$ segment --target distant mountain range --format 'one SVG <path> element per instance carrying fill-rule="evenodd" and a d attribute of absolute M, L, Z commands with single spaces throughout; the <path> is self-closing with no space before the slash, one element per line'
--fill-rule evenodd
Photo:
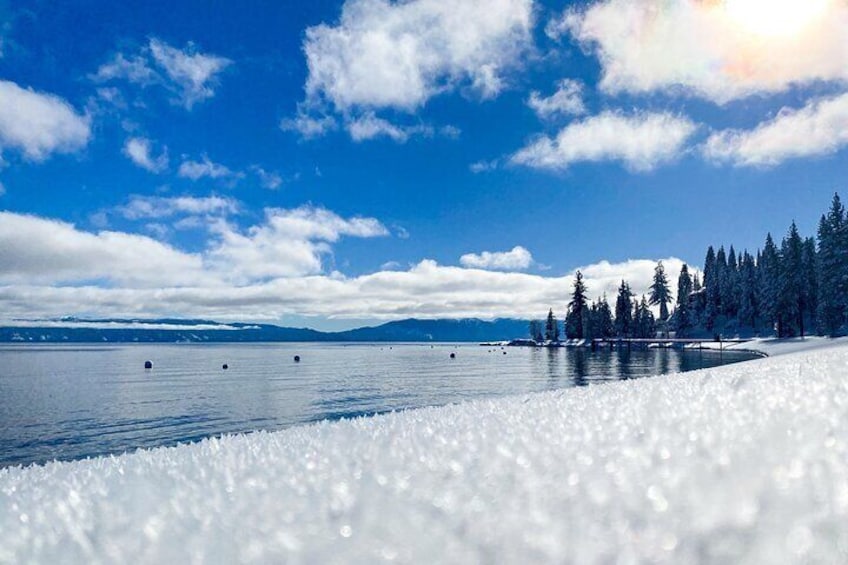
<path fill-rule="evenodd" d="M 436 319 L 432 320 L 410 319 L 390 322 L 374 327 L 365 327 L 339 332 L 323 332 L 307 328 L 295 328 L 264 324 L 231 323 L 225 324 L 204 320 L 163 319 L 149 320 L 114 319 L 92 320 L 66 318 L 55 321 L 37 321 L 13 322 L 8 326 L 0 327 L 0 343 L 71 343 L 112 342 L 119 343 L 142 342 L 313 342 L 341 341 L 346 342 L 396 342 L 400 341 L 421 342 L 476 342 L 508 340 L 526 336 L 529 322 L 523 320 L 505 319 L 490 321 L 475 319 Z"/>

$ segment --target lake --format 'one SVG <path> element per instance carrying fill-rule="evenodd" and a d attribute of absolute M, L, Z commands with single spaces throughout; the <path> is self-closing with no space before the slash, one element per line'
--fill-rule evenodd
<path fill-rule="evenodd" d="M 174 445 L 221 434 L 280 429 L 326 419 L 340 419 L 404 409 L 452 403 L 477 398 L 536 392 L 708 367 L 753 358 L 748 354 L 665 350 L 601 351 L 567 348 L 554 349 L 480 346 L 476 344 L 407 344 L 277 343 L 273 344 L 236 344 L 0 345 L 0 467 L 118 453 L 139 448 Z M 146 360 L 153 361 L 152 370 L 143 368 Z"/>

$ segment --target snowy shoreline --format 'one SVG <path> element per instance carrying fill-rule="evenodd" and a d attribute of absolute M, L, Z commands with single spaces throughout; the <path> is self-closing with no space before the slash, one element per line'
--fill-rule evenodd
<path fill-rule="evenodd" d="M 405 562 L 665 562 L 750 563 L 846 562 L 848 551 L 848 345 L 845 340 L 808 340 L 801 345 L 786 342 L 757 344 L 772 357 L 681 374 L 439 407 L 218 439 L 112 457 L 0 470 L 0 562 L 248 562 L 339 563 L 384 561 Z M 791 353 L 792 347 L 814 348 L 809 352 Z"/>

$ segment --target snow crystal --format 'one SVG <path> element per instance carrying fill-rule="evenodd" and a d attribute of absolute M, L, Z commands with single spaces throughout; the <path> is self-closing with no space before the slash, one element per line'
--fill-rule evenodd
<path fill-rule="evenodd" d="M 122 456 L 0 470 L 0 562 L 83 563 L 278 562 L 301 563 L 401 562 L 742 563 L 848 562 L 848 346 L 838 346 L 676 375 L 464 404 L 210 440 L 178 447 L 140 451 Z"/>

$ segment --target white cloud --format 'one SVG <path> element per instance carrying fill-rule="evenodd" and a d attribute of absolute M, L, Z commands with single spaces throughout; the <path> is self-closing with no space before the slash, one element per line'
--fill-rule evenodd
<path fill-rule="evenodd" d="M 532 91 L 527 103 L 539 118 L 546 120 L 561 115 L 580 115 L 585 113 L 586 109 L 583 100 L 583 86 L 581 82 L 569 79 L 563 79 L 557 85 L 557 91 L 549 97 L 543 97 L 539 91 Z"/>
<path fill-rule="evenodd" d="M 152 149 L 152 144 L 150 140 L 142 137 L 133 137 L 127 139 L 124 146 L 124 154 L 138 166 L 152 173 L 157 174 L 167 170 L 169 161 L 166 146 L 158 157 L 153 157 L 151 153 Z"/>
<path fill-rule="evenodd" d="M 325 115 L 317 116 L 310 115 L 300 106 L 297 115 L 293 118 L 286 118 L 280 121 L 280 129 L 284 131 L 291 131 L 299 133 L 303 138 L 308 139 L 319 137 L 330 131 L 336 129 L 337 123 L 333 117 Z"/>
<path fill-rule="evenodd" d="M 515 271 L 528 269 L 533 263 L 533 259 L 531 253 L 525 248 L 521 246 L 515 246 L 512 250 L 505 252 L 493 252 L 485 251 L 479 254 L 470 253 L 461 256 L 460 260 L 460 264 L 465 267 L 492 270 Z"/>
<path fill-rule="evenodd" d="M 350 278 L 337 274 L 278 278 L 243 286 L 222 285 L 198 287 L 137 288 L 57 287 L 26 285 L 0 286 L 0 308 L 7 317 L 53 317 L 67 314 L 109 316 L 140 316 L 175 315 L 226 320 L 264 319 L 276 321 L 288 315 L 359 319 L 365 318 L 394 319 L 409 317 L 436 318 L 478 317 L 483 318 L 505 317 L 526 318 L 544 316 L 551 307 L 562 319 L 572 286 L 573 274 L 557 277 L 442 266 L 433 261 L 424 260 L 404 271 L 391 270 L 392 265 L 376 273 Z M 602 263 L 582 267 L 590 297 L 600 297 L 604 292 L 612 302 L 621 279 L 628 280 L 635 295 L 647 294 L 656 260 L 634 260 L 618 264 Z M 673 257 L 662 260 L 671 279 L 676 277 L 682 262 Z"/>
<path fill-rule="evenodd" d="M 537 168 L 564 169 L 577 162 L 619 160 L 632 170 L 649 172 L 659 164 L 676 158 L 682 151 L 685 143 L 697 128 L 689 119 L 666 113 L 640 113 L 630 116 L 610 111 L 570 124 L 561 130 L 555 138 L 543 137 L 539 138 L 511 156 L 511 163 Z"/>
<path fill-rule="evenodd" d="M 116 80 L 124 80 L 143 87 L 159 84 L 172 91 L 175 95 L 173 102 L 190 110 L 196 104 L 214 96 L 219 74 L 233 62 L 229 59 L 211 54 L 198 53 L 194 44 L 189 42 L 184 49 L 175 48 L 160 40 L 152 38 L 147 45 L 137 54 L 128 57 L 119 52 L 109 63 L 103 64 L 91 78 L 96 81 L 101 82 Z"/>
<path fill-rule="evenodd" d="M 397 142 L 404 142 L 409 138 L 409 133 L 405 130 L 381 118 L 376 117 L 372 111 L 362 116 L 352 120 L 345 125 L 351 137 L 355 141 L 361 141 L 373 139 L 379 137 L 388 137 Z"/>
<path fill-rule="evenodd" d="M 177 215 L 210 215 L 221 216 L 240 213 L 240 204 L 234 199 L 219 196 L 197 197 L 161 197 L 139 196 L 131 196 L 127 205 L 123 206 L 118 209 L 122 216 L 128 219 L 134 220 L 146 218 L 165 218 Z"/>
<path fill-rule="evenodd" d="M 98 279 L 106 279 L 130 286 L 175 286 L 199 284 L 204 280 L 200 256 L 182 252 L 148 237 L 112 231 L 102 231 L 95 234 L 81 231 L 70 224 L 27 215 L 0 212 L 0 281 L 7 283 L 24 282 L 28 284 L 38 281 L 57 283 Z"/>
<path fill-rule="evenodd" d="M 243 230 L 225 220 L 226 215 L 238 209 L 233 201 L 216 197 L 158 199 L 137 197 L 122 211 L 128 219 L 161 219 L 183 214 L 190 218 L 205 216 L 204 224 L 210 236 L 205 249 L 197 253 L 187 253 L 147 236 L 115 231 L 85 232 L 68 223 L 27 215 L 0 211 L 0 286 L 17 284 L 78 285 L 87 281 L 107 281 L 122 292 L 130 293 L 142 288 L 211 287 L 231 287 L 256 284 L 272 278 L 317 275 L 323 273 L 323 258 L 332 252 L 332 245 L 344 237 L 368 238 L 388 235 L 388 231 L 377 219 L 360 217 L 343 218 L 326 209 L 307 206 L 291 209 L 267 209 L 264 222 Z M 151 222 L 142 227 L 150 233 L 163 237 L 167 234 L 161 223 Z"/>
<path fill-rule="evenodd" d="M 519 65 L 520 55 L 530 48 L 533 19 L 533 0 L 412 0 L 404 2 L 390 2 L 386 0 L 347 0 L 343 6 L 340 20 L 337 26 L 322 24 L 307 29 L 304 46 L 309 72 L 305 88 L 307 97 L 295 120 L 284 124 L 302 131 L 318 132 L 324 130 L 324 121 L 311 122 L 304 116 L 328 103 L 338 112 L 345 114 L 354 109 L 391 108 L 411 112 L 421 107 L 433 96 L 465 85 L 484 97 L 494 97 L 503 87 L 504 70 Z"/>
<path fill-rule="evenodd" d="M 170 46 L 163 42 L 156 39 L 151 39 L 149 44 L 150 52 L 154 61 L 162 68 L 174 84 L 178 86 L 181 94 L 180 103 L 190 110 L 194 104 L 214 96 L 214 85 L 220 72 L 232 63 L 229 59 L 212 55 L 197 53 L 193 44 L 189 43 L 185 49 L 181 50 Z"/>
<path fill-rule="evenodd" d="M 472 163 L 469 167 L 470 171 L 475 174 L 496 170 L 499 166 L 499 160 L 495 159 L 493 160 L 485 161 L 485 160 Z"/>
<path fill-rule="evenodd" d="M 272 171 L 267 171 L 261 167 L 255 165 L 250 167 L 251 171 L 256 174 L 262 187 L 271 190 L 275 190 L 279 189 L 283 182 L 283 180 L 279 173 Z"/>
<path fill-rule="evenodd" d="M 36 161 L 44 160 L 53 152 L 64 153 L 74 152 L 84 147 L 91 137 L 90 118 L 77 114 L 73 107 L 64 100 L 54 95 L 22 88 L 13 82 L 0 80 L 0 150 L 15 149 L 22 151 L 26 158 Z"/>
<path fill-rule="evenodd" d="M 202 155 L 201 161 L 196 161 L 186 160 L 182 162 L 178 170 L 178 175 L 184 178 L 188 178 L 195 181 L 205 177 L 216 179 L 232 179 L 241 178 L 244 174 L 230 170 L 225 166 L 211 161 L 206 155 Z"/>
<path fill-rule="evenodd" d="M 118 53 L 111 61 L 100 66 L 97 71 L 92 77 L 95 81 L 103 82 L 120 79 L 143 86 L 150 85 L 159 82 L 161 78 L 149 65 L 146 56 L 138 55 L 127 58 L 122 53 Z"/>
<path fill-rule="evenodd" d="M 845 47 L 845 30 L 848 26 L 848 4 L 841 0 L 808 0 L 793 2 L 686 0 L 606 0 L 593 3 L 583 10 L 568 9 L 561 18 L 550 23 L 546 30 L 554 38 L 570 32 L 583 46 L 597 53 L 604 72 L 600 85 L 605 92 L 647 92 L 672 88 L 680 88 L 702 97 L 721 103 L 758 93 L 780 92 L 795 84 L 848 79 L 848 51 Z"/>
<path fill-rule="evenodd" d="M 783 108 L 775 118 L 758 126 L 752 130 L 727 130 L 715 133 L 709 137 L 703 148 L 704 155 L 709 159 L 733 163 L 738 166 L 774 166 L 788 159 L 831 154 L 848 145 L 848 93 L 840 96 L 810 102 L 800 109 Z"/>

